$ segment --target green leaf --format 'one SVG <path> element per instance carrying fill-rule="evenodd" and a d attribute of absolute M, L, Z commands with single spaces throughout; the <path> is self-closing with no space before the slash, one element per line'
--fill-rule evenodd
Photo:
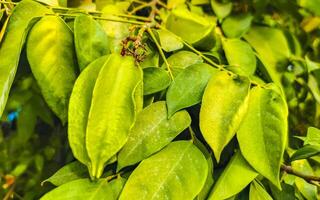
<path fill-rule="evenodd" d="M 256 69 L 256 58 L 254 53 L 251 47 L 245 42 L 239 39 L 222 39 L 222 43 L 223 47 L 227 60 L 229 64 L 230 65 L 238 67 L 248 75 L 253 75 Z"/>
<path fill-rule="evenodd" d="M 47 182 L 49 182 L 56 186 L 59 186 L 72 181 L 79 179 L 85 178 L 89 176 L 88 171 L 86 166 L 77 161 L 72 162 L 64 166 L 60 169 L 54 174 L 50 177 L 41 183 L 41 185 L 42 185 Z"/>
<path fill-rule="evenodd" d="M 271 184 L 269 184 L 271 190 L 272 196 L 273 196 L 275 200 L 282 200 L 291 199 L 295 199 L 295 188 L 291 185 L 287 184 L 283 182 L 281 182 L 281 185 L 282 191 L 281 191 L 277 188 Z"/>
<path fill-rule="evenodd" d="M 118 197 L 121 191 L 125 181 L 123 178 L 118 178 L 110 182 L 105 178 L 93 182 L 88 179 L 80 179 L 69 182 L 58 187 L 43 196 L 40 200 L 62 200 L 66 199 L 71 200 L 86 200 L 90 199 L 109 200 L 114 200 L 118 199 Z"/>
<path fill-rule="evenodd" d="M 290 160 L 292 161 L 297 160 L 304 159 L 320 154 L 320 145 L 307 145 L 299 149 L 295 152 L 294 153 L 291 157 Z"/>
<path fill-rule="evenodd" d="M 23 0 L 14 7 L 11 14 L 10 19 L 8 16 L 7 20 L 1 30 L 4 35 L 1 42 L 0 51 L 0 58 L 2 58 L 0 62 L 0 117 L 1 117 L 7 101 L 11 86 L 13 82 L 16 72 L 20 56 L 21 50 L 25 41 L 25 39 L 29 30 L 35 22 L 35 18 L 41 16 L 45 15 L 45 13 L 52 13 L 47 8 L 38 3 L 34 1 L 28 0 Z"/>
<path fill-rule="evenodd" d="M 233 74 L 231 76 L 228 72 L 220 71 L 212 76 L 206 88 L 203 96 L 201 109 L 200 112 L 200 128 L 205 140 L 213 150 L 216 159 L 219 163 L 221 153 L 224 148 L 234 136 L 247 110 L 248 104 L 248 95 L 250 87 L 250 83 L 249 78 Z"/>
<path fill-rule="evenodd" d="M 120 52 L 122 47 L 121 42 L 122 40 L 130 34 L 129 27 L 130 25 L 125 23 L 109 21 L 105 20 L 101 20 L 99 21 L 102 26 L 108 37 L 109 44 L 109 48 L 112 53 L 116 52 Z M 118 19 L 122 19 L 124 18 L 120 17 L 114 15 L 121 14 L 125 14 L 127 9 L 129 6 L 129 2 L 117 2 L 114 4 L 110 4 L 104 7 L 102 11 L 103 13 L 101 17 L 103 17 L 116 20 Z"/>
<path fill-rule="evenodd" d="M 288 109 L 283 96 L 279 88 L 274 84 L 269 84 L 262 87 L 254 87 L 250 92 L 248 111 L 239 128 L 237 136 L 241 151 L 243 155 L 253 168 L 279 188 L 281 187 L 279 180 L 280 166 L 287 141 L 288 122 L 287 124 Z"/>
<path fill-rule="evenodd" d="M 167 88 L 170 85 L 171 81 L 170 77 L 166 71 L 164 69 L 156 67 L 148 67 L 143 69 L 143 94 L 146 95 L 152 94 L 163 90 Z"/>
<path fill-rule="evenodd" d="M 320 130 L 314 127 L 309 127 L 308 129 L 306 138 L 304 142 L 304 145 L 310 144 L 311 145 L 320 145 Z"/>
<path fill-rule="evenodd" d="M 189 107 L 198 103 L 201 101 L 206 86 L 207 86 L 208 82 L 212 75 L 218 71 L 208 64 L 201 63 L 192 65 L 181 71 L 176 77 L 173 82 L 170 86 L 167 92 L 166 97 L 169 117 L 177 111 L 181 109 Z"/>
<path fill-rule="evenodd" d="M 119 200 L 132 200 L 167 199 L 175 200 L 188 199 L 194 199 L 201 190 L 205 182 L 208 172 L 208 168 L 206 160 L 200 150 L 189 141 L 178 141 L 170 144 L 165 148 L 156 154 L 142 161 L 130 176 L 120 196 Z"/>
<path fill-rule="evenodd" d="M 94 60 L 100 57 L 109 53 L 110 51 L 109 49 L 108 38 L 106 34 L 99 23 L 94 20 L 92 16 L 84 15 L 80 15 L 75 18 L 74 25 L 74 36 L 76 51 L 79 67 L 81 71 L 90 63 Z"/>
<path fill-rule="evenodd" d="M 94 61 L 85 68 L 76 81 L 71 95 L 69 104 L 68 121 L 68 137 L 70 146 L 74 156 L 82 163 L 90 167 L 90 160 L 86 148 L 86 138 L 87 124 L 91 103 L 93 92 L 94 87 L 99 73 L 102 67 L 106 62 L 109 56 L 104 56 Z"/>
<path fill-rule="evenodd" d="M 208 196 L 209 195 L 211 190 L 214 183 L 213 174 L 213 169 L 214 169 L 212 157 L 211 156 L 207 158 L 208 168 L 208 173 L 206 181 L 204 186 L 198 195 L 196 199 L 197 200 L 206 200 Z"/>
<path fill-rule="evenodd" d="M 232 9 L 232 4 L 233 6 L 232 2 L 225 2 L 227 3 L 220 2 L 217 0 L 211 0 L 211 6 L 217 17 L 221 19 L 225 18 L 227 16 L 231 13 Z"/>
<path fill-rule="evenodd" d="M 172 10 L 166 22 L 166 28 L 187 42 L 197 47 L 205 50 L 209 50 L 214 47 L 216 42 L 215 35 L 215 25 L 214 20 L 210 19 L 189 11 L 187 8 L 178 8 Z"/>
<path fill-rule="evenodd" d="M 317 200 L 317 186 L 314 185 L 307 182 L 303 179 L 299 177 L 294 177 L 295 179 L 295 184 L 298 189 L 307 200 Z M 301 172 L 303 172 L 303 174 L 310 176 L 315 176 L 315 173 L 314 173 L 312 168 L 307 160 L 298 160 L 291 162 L 291 163 L 293 170 Z"/>
<path fill-rule="evenodd" d="M 181 49 L 182 47 L 183 49 L 183 44 L 179 38 L 176 35 L 165 29 L 161 29 L 157 30 L 158 35 L 160 40 L 161 48 L 167 52 L 169 52 Z"/>
<path fill-rule="evenodd" d="M 224 170 L 214 185 L 213 189 L 208 199 L 208 200 L 225 199 L 229 198 L 235 195 L 244 189 L 254 178 L 258 176 L 258 174 L 247 162 L 243 157 L 239 151 L 234 154 L 233 156 Z"/>
<path fill-rule="evenodd" d="M 250 184 L 250 188 L 249 199 L 252 200 L 272 200 L 272 197 L 267 193 L 265 189 L 261 184 L 262 183 L 260 183 L 255 180 L 256 181 L 254 181 Z"/>
<path fill-rule="evenodd" d="M 92 177 L 100 177 L 106 162 L 121 149 L 126 142 L 128 134 L 135 120 L 136 108 L 134 94 L 135 89 L 142 80 L 142 70 L 136 66 L 133 57 L 123 57 L 118 54 L 111 54 L 99 73 L 93 92 L 92 101 L 87 124 L 86 147 L 91 163 L 91 168 L 90 173 Z"/>
<path fill-rule="evenodd" d="M 170 56 L 167 60 L 171 68 L 172 72 L 174 76 L 178 75 L 182 70 L 194 64 L 202 63 L 203 61 L 201 57 L 194 53 L 189 51 L 178 51 Z M 164 65 L 163 63 L 162 68 L 166 67 L 165 63 Z"/>
<path fill-rule="evenodd" d="M 253 47 L 258 54 L 258 58 L 260 59 L 264 66 L 261 70 L 262 72 L 266 72 L 267 76 L 269 76 L 273 82 L 281 86 L 281 81 L 282 75 L 287 69 L 287 60 L 290 56 L 291 52 L 288 43 L 284 34 L 280 29 L 265 27 L 256 26 L 251 28 L 247 34 L 243 36 L 249 44 Z"/>
<path fill-rule="evenodd" d="M 67 120 L 69 99 L 76 77 L 76 70 L 73 36 L 71 31 L 65 23 L 60 17 L 52 16 L 46 16 L 36 23 L 28 35 L 27 44 L 27 54 L 31 69 L 34 76 L 37 81 L 45 100 L 49 106 L 64 124 Z"/>
<path fill-rule="evenodd" d="M 251 14 L 247 13 L 245 14 L 235 15 L 231 15 L 224 19 L 223 23 L 222 24 L 222 28 L 223 32 L 227 37 L 232 38 L 238 38 L 240 37 L 248 31 L 251 25 L 252 19 L 253 21 L 253 17 Z"/>
<path fill-rule="evenodd" d="M 133 127 L 130 132 L 127 142 L 121 150 L 118 155 L 118 170 L 119 170 L 126 166 L 132 165 L 148 157 L 154 153 L 160 150 L 168 144 L 180 133 L 190 125 L 191 119 L 188 112 L 184 111 L 178 112 L 168 119 L 166 105 L 164 101 L 160 101 L 152 104 L 140 112 Z"/>

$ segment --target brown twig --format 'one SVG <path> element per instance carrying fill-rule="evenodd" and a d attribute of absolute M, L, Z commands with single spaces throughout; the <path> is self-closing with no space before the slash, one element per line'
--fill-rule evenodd
<path fill-rule="evenodd" d="M 315 176 L 307 175 L 301 172 L 295 170 L 290 166 L 282 164 L 281 166 L 281 170 L 287 173 L 288 174 L 290 174 L 301 178 L 308 182 L 308 183 L 313 184 L 315 183 L 313 182 L 317 182 L 320 183 L 320 177 Z"/>

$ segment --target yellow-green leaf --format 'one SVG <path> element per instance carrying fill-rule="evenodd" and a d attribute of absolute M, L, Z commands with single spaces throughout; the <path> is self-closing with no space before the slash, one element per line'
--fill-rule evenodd
<path fill-rule="evenodd" d="M 221 71 L 214 74 L 210 80 L 206 88 L 203 96 L 201 109 L 200 112 L 200 129 L 205 139 L 214 152 L 215 157 L 219 162 L 221 153 L 224 148 L 229 142 L 235 134 L 247 110 L 248 104 L 248 94 L 250 86 L 250 80 L 246 77 L 233 74 L 231 75 L 227 72 Z"/>
<path fill-rule="evenodd" d="M 208 166 L 205 157 L 197 147 L 193 145 L 191 141 L 178 141 L 170 144 L 165 148 L 156 154 L 141 162 L 137 168 L 133 171 L 125 185 L 123 190 L 118 200 L 160 200 L 164 199 L 179 200 L 183 199 L 186 200 L 193 200 L 201 190 L 205 182 L 208 171 Z"/>
<path fill-rule="evenodd" d="M 288 122 L 287 124 L 288 109 L 282 93 L 281 93 L 280 88 L 273 84 L 269 84 L 262 87 L 255 87 L 250 91 L 250 95 L 247 114 L 243 120 L 237 134 L 237 136 L 241 151 L 245 158 L 255 170 L 268 179 L 276 186 L 280 188 L 279 176 L 281 163 L 287 141 Z"/>
<path fill-rule="evenodd" d="M 53 111 L 60 119 L 64 123 L 66 123 L 68 114 L 68 105 L 69 99 L 76 77 L 76 69 L 74 47 L 73 34 L 66 24 L 60 17 L 54 16 L 46 16 L 36 23 L 28 35 L 27 44 L 27 55 L 33 75 L 37 81 L 46 102 Z"/>
<path fill-rule="evenodd" d="M 42 5 L 34 1 L 28 0 L 24 0 L 19 3 L 15 7 L 12 11 L 10 18 L 8 17 L 5 23 L 1 29 L 0 40 L 1 38 L 0 55 L 1 60 L 0 63 L 0 117 L 1 117 L 7 101 L 11 86 L 13 82 L 16 72 L 20 56 L 21 50 L 25 41 L 25 39 L 30 28 L 34 23 L 36 17 L 41 17 L 47 13 L 51 13 L 51 11 Z"/>
<path fill-rule="evenodd" d="M 122 178 L 118 178 L 110 182 L 105 178 L 95 181 L 91 181 L 88 179 L 80 179 L 69 182 L 60 186 L 45 194 L 40 200 L 86 200 L 90 199 L 105 200 L 117 200 L 120 193 L 126 180 Z"/>
<path fill-rule="evenodd" d="M 191 119 L 188 112 L 184 111 L 178 112 L 168 119 L 168 116 L 165 102 L 161 101 L 154 103 L 147 107 L 138 114 L 136 121 L 133 127 L 130 132 L 127 143 L 124 146 L 119 153 L 118 158 L 118 169 L 121 169 L 126 166 L 134 164 L 148 157 L 154 153 L 160 150 L 169 143 L 180 133 L 190 125 Z"/>
<path fill-rule="evenodd" d="M 244 189 L 254 178 L 258 176 L 258 174 L 247 162 L 243 157 L 240 152 L 236 152 L 233 156 L 215 184 L 210 195 L 209 196 L 208 200 L 212 200 L 225 199 L 229 198 L 235 195 Z"/>
<path fill-rule="evenodd" d="M 136 108 L 134 94 L 135 89 L 142 80 L 142 70 L 137 66 L 135 66 L 135 60 L 131 57 L 123 57 L 118 54 L 111 54 L 106 62 L 100 71 L 93 91 L 93 95 L 87 124 L 86 147 L 91 163 L 91 168 L 90 173 L 92 177 L 100 177 L 107 161 L 121 149 L 126 142 L 128 134 L 135 120 Z"/>
<path fill-rule="evenodd" d="M 109 56 L 104 56 L 94 61 L 85 68 L 76 81 L 71 95 L 69 104 L 68 121 L 68 137 L 70 146 L 74 156 L 76 158 L 82 163 L 90 167 L 90 160 L 86 148 L 86 134 L 88 117 L 91 105 L 92 96 L 94 87 L 100 70 L 107 60 Z"/>

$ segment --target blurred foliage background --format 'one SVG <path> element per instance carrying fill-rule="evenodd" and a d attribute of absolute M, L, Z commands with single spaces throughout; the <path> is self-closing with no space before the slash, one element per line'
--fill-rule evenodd
<path fill-rule="evenodd" d="M 285 33 L 290 46 L 295 54 L 283 63 L 278 63 L 279 68 L 284 68 L 282 81 L 288 100 L 290 112 L 290 134 L 297 137 L 291 137 L 290 147 L 297 149 L 304 145 L 300 138 L 305 139 L 309 126 L 319 127 L 320 123 L 320 39 L 320 0 L 210 0 L 191 0 L 187 2 L 188 8 L 224 17 L 217 22 L 227 36 L 229 29 L 249 29 L 252 24 L 264 25 L 282 29 Z M 17 75 L 9 97 L 5 112 L 0 121 L 0 198 L 9 199 L 12 194 L 19 199 L 37 199 L 52 187 L 49 183 L 41 186 L 41 182 L 50 176 L 62 166 L 74 160 L 68 145 L 67 134 L 67 126 L 61 123 L 47 106 L 32 75 L 26 59 L 25 51 L 23 51 L 19 65 Z M 114 4 L 118 0 L 98 0 L 94 1 L 88 0 L 38 0 L 51 6 L 76 7 L 88 10 L 101 10 L 105 5 Z M 316 175 L 320 175 L 320 157 L 316 156 L 310 162 Z M 1 14 L 0 28 L 4 26 L 7 17 L 6 10 L 9 6 L 4 8 L 4 4 L 0 4 Z M 174 6 L 185 2 L 184 0 L 169 0 L 165 3 Z M 275 49 L 277 44 L 273 43 Z M 310 132 L 319 130 L 308 130 Z"/>

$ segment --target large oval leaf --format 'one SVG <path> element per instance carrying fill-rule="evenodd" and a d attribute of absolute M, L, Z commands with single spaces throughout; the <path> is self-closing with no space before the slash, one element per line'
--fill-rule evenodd
<path fill-rule="evenodd" d="M 179 141 L 172 143 L 158 153 L 140 163 L 130 176 L 120 196 L 119 200 L 148 200 L 152 199 L 154 200 L 158 199 L 160 200 L 164 199 L 179 200 L 183 199 L 188 200 L 193 200 L 200 191 L 205 182 L 208 171 L 208 166 L 205 158 L 201 151 L 189 141 Z"/>
<path fill-rule="evenodd" d="M 86 139 L 86 146 L 92 166 L 91 170 L 91 176 L 96 177 L 100 177 L 103 171 L 104 166 L 107 161 L 120 150 L 127 140 L 127 136 L 132 125 L 135 119 L 135 110 L 136 108 L 134 94 L 135 89 L 142 80 L 142 71 L 139 67 L 135 66 L 135 60 L 131 57 L 123 57 L 117 54 L 111 54 L 105 64 L 100 71 L 94 88 L 92 101 L 88 119 Z"/>
<path fill-rule="evenodd" d="M 82 70 L 90 63 L 94 60 L 100 57 L 109 53 L 108 37 L 99 23 L 94 20 L 91 16 L 85 15 L 80 15 L 75 18 L 74 25 L 74 37 L 77 57 L 80 70 Z"/>
<path fill-rule="evenodd" d="M 236 152 L 233 156 L 229 162 L 227 166 L 222 173 L 215 184 L 211 193 L 208 199 L 211 200 L 222 199 L 226 199 L 231 197 L 235 195 L 244 189 L 254 178 L 258 176 L 258 174 L 247 162 L 243 157 L 240 152 Z"/>
<path fill-rule="evenodd" d="M 256 69 L 256 58 L 254 53 L 252 49 L 249 44 L 246 43 L 246 42 L 239 39 L 223 39 L 222 42 L 224 51 L 229 64 L 230 65 L 238 67 L 248 75 L 253 75 Z"/>
<path fill-rule="evenodd" d="M 93 182 L 88 179 L 80 179 L 69 182 L 58 187 L 43 196 L 40 200 L 86 200 L 90 199 L 109 200 L 114 200 L 118 199 L 118 197 L 124 185 L 125 179 L 121 178 L 118 178 L 110 182 L 105 178 Z"/>
<path fill-rule="evenodd" d="M 183 39 L 184 40 L 189 43 L 206 50 L 210 50 L 215 44 L 215 32 L 214 34 L 215 25 L 214 20 L 207 18 L 190 11 L 187 9 L 182 7 L 182 8 L 173 9 L 167 19 L 166 24 L 167 29 Z"/>
<path fill-rule="evenodd" d="M 280 188 L 279 176 L 280 170 L 280 165 L 287 140 L 287 119 L 288 111 L 286 103 L 279 88 L 273 84 L 270 84 L 263 87 L 254 87 L 250 92 L 248 111 L 242 122 L 237 134 L 237 136 L 242 154 L 254 169 L 268 179 L 276 186 Z"/>
<path fill-rule="evenodd" d="M 272 28 L 266 27 L 261 27 L 255 26 L 257 27 L 252 27 L 249 31 L 244 37 L 248 42 L 255 50 L 258 54 L 259 58 L 263 64 L 265 69 L 263 69 L 272 80 L 280 86 L 281 82 L 282 73 L 287 70 L 287 60 L 290 56 L 291 52 L 287 41 L 284 33 L 279 29 Z"/>
<path fill-rule="evenodd" d="M 69 105 L 68 120 L 68 137 L 70 146 L 74 156 L 82 163 L 89 166 L 90 162 L 86 148 L 86 133 L 88 117 L 91 105 L 92 96 L 94 87 L 100 70 L 105 63 L 108 57 L 104 56 L 96 60 L 90 64 L 88 66 L 80 75 L 76 81 L 71 95 Z"/>
<path fill-rule="evenodd" d="M 213 150 L 216 159 L 219 161 L 221 153 L 224 148 L 235 134 L 238 129 L 243 117 L 246 112 L 248 105 L 248 96 L 250 85 L 249 79 L 245 77 L 233 74 L 231 76 L 228 72 L 222 71 L 213 75 L 206 88 L 203 97 L 200 113 L 200 129 L 205 139 Z"/>
<path fill-rule="evenodd" d="M 1 30 L 6 30 L 6 31 L 0 46 L 0 59 L 1 57 L 0 66 L 0 117 L 1 117 L 7 101 L 11 86 L 15 76 L 20 56 L 21 50 L 25 41 L 26 36 L 30 28 L 35 22 L 35 17 L 39 17 L 51 12 L 50 10 L 38 3 L 34 1 L 28 0 L 23 0 L 13 9 L 11 15 L 6 24 L 7 28 Z"/>
<path fill-rule="evenodd" d="M 171 81 L 170 77 L 166 71 L 164 69 L 156 67 L 148 67 L 143 69 L 143 86 L 144 84 L 143 91 L 144 95 L 147 95 L 155 93 L 165 89 L 170 85 Z"/>
<path fill-rule="evenodd" d="M 121 169 L 126 166 L 134 164 L 148 157 L 154 153 L 158 151 L 171 142 L 176 136 L 190 125 L 191 119 L 188 112 L 184 111 L 178 112 L 170 118 L 168 119 L 167 111 L 165 102 L 161 101 L 152 104 L 140 112 L 133 127 L 130 132 L 127 142 L 121 150 L 118 156 L 118 169 Z"/>
<path fill-rule="evenodd" d="M 230 38 L 240 37 L 246 32 L 247 32 L 251 25 L 252 19 L 253 21 L 253 17 L 251 14 L 247 13 L 245 14 L 235 15 L 231 15 L 224 19 L 224 20 L 221 27 L 225 35 Z"/>
<path fill-rule="evenodd" d="M 56 115 L 60 118 L 63 123 L 67 122 L 69 95 L 70 96 L 76 76 L 75 65 L 75 55 L 74 50 L 73 35 L 71 31 L 65 23 L 60 17 L 52 16 L 46 16 L 36 23 L 30 32 L 27 41 L 27 55 L 33 75 L 37 81 L 46 102 Z"/>

